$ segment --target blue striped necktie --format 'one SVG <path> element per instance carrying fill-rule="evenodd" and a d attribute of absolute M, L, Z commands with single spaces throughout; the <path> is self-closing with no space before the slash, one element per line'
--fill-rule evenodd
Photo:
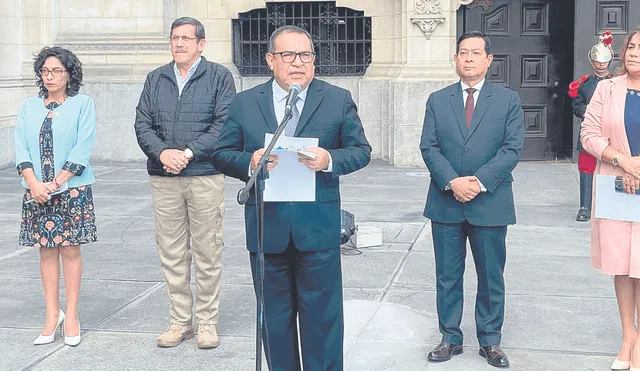
<path fill-rule="evenodd" d="M 298 98 L 292 108 L 292 116 L 287 125 L 285 128 L 284 136 L 294 137 L 296 129 L 300 118 L 300 114 L 297 105 L 297 101 L 301 98 Z"/>

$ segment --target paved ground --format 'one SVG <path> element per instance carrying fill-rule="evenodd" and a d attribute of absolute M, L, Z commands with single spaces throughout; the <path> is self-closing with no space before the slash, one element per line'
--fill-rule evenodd
<path fill-rule="evenodd" d="M 14 169 L 0 170 L 0 288 L 0 370 L 207 370 L 245 371 L 254 369 L 254 298 L 244 240 L 242 209 L 233 201 L 241 183 L 230 179 L 227 184 L 227 214 L 225 225 L 224 277 L 219 330 L 222 345 L 216 350 L 199 350 L 193 340 L 172 349 L 157 349 L 154 339 L 168 324 L 167 299 L 154 242 L 154 226 L 148 179 L 143 164 L 97 164 L 98 183 L 94 187 L 100 242 L 84 248 L 84 274 L 80 306 L 83 341 L 77 348 L 66 347 L 61 340 L 47 346 L 31 346 L 43 323 L 44 312 L 37 251 L 30 248 L 20 249 L 17 244 L 21 190 Z M 612 280 L 589 267 L 588 225 L 574 222 L 578 191 L 576 165 L 565 163 L 522 163 L 515 171 L 518 224 L 509 230 L 506 276 L 507 302 L 503 346 L 512 361 L 512 370 L 608 370 L 619 343 L 620 333 Z M 435 277 L 430 227 L 422 213 L 429 177 L 424 169 L 398 169 L 376 161 L 363 171 L 342 179 L 343 207 L 356 215 L 357 225 L 382 227 L 384 246 L 362 250 L 362 255 L 343 255 L 346 324 L 345 369 L 351 371 L 492 370 L 477 353 L 473 318 L 474 270 L 469 253 L 463 326 L 466 336 L 465 353 L 444 364 L 426 364 L 426 354 L 440 340 L 435 309 Z"/>

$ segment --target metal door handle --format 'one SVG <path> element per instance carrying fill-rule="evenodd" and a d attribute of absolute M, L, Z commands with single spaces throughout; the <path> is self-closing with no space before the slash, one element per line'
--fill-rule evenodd
<path fill-rule="evenodd" d="M 560 85 L 561 84 L 557 81 L 553 83 L 554 88 L 555 87 L 559 87 Z"/>

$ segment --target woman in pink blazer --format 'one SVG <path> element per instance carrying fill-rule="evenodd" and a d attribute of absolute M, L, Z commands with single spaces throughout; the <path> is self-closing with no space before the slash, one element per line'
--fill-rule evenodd
<path fill-rule="evenodd" d="M 595 174 L 618 175 L 622 176 L 626 193 L 633 193 L 640 188 L 640 28 L 636 27 L 625 39 L 620 55 L 621 64 L 616 77 L 599 83 L 587 109 L 581 130 L 581 138 L 584 148 L 599 160 Z M 592 248 L 591 259 L 592 266 L 600 269 L 606 274 L 615 276 L 614 283 L 621 318 L 623 339 L 621 348 L 611 369 L 623 369 L 640 370 L 640 335 L 635 326 L 635 317 L 640 305 L 640 223 L 635 223 L 604 219 L 597 219 L 592 216 L 591 233 Z"/>

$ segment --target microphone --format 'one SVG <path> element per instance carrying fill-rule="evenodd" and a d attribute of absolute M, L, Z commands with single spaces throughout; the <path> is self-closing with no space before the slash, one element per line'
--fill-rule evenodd
<path fill-rule="evenodd" d="M 297 100 L 297 96 L 301 91 L 302 90 L 301 85 L 297 83 L 294 83 L 290 85 L 289 90 L 289 94 L 287 98 L 285 109 L 285 115 L 286 115 L 292 110 L 293 106 Z"/>

